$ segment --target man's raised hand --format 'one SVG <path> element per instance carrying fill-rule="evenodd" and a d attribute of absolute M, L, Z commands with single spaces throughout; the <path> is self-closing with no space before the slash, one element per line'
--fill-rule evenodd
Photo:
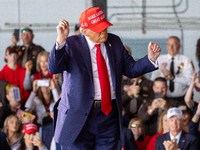
<path fill-rule="evenodd" d="M 152 42 L 150 42 L 148 46 L 148 57 L 151 61 L 155 62 L 160 54 L 161 50 L 161 49 L 156 43 Z"/>
<path fill-rule="evenodd" d="M 61 20 L 57 27 L 57 35 L 58 33 L 57 41 L 58 45 L 59 45 L 65 42 L 67 37 L 68 37 L 69 33 L 69 23 L 65 20 Z"/>

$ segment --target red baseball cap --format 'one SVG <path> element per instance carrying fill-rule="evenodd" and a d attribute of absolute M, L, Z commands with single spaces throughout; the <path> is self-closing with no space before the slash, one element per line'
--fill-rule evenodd
<path fill-rule="evenodd" d="M 112 24 L 105 19 L 105 17 L 104 13 L 102 9 L 98 7 L 91 7 L 89 8 L 83 12 L 81 14 L 79 18 L 79 23 L 82 29 L 83 28 L 88 28 L 94 32 L 99 33 L 103 31 L 105 29 L 110 26 L 112 26 Z"/>
<path fill-rule="evenodd" d="M 34 132 L 38 132 L 38 129 L 36 125 L 32 123 L 29 123 L 25 125 L 24 124 L 23 131 L 21 132 L 29 134 Z"/>

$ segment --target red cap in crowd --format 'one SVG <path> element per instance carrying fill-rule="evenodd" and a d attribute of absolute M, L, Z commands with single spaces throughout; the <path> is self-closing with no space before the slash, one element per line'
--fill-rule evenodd
<path fill-rule="evenodd" d="M 112 24 L 105 19 L 105 17 L 104 13 L 102 9 L 98 7 L 91 7 L 89 8 L 83 12 L 82 13 L 79 18 L 79 23 L 82 29 L 83 28 L 88 28 L 94 32 L 99 33 L 103 31 L 105 29 L 110 26 L 112 26 Z"/>
<path fill-rule="evenodd" d="M 25 133 L 29 134 L 34 132 L 38 132 L 38 129 L 36 125 L 32 123 L 27 123 L 29 124 L 24 125 L 23 129 L 23 133 Z"/>

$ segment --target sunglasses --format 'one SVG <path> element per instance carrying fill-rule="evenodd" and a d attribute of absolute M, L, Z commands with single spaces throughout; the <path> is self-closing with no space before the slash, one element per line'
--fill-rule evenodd
<path fill-rule="evenodd" d="M 21 33 L 25 33 L 26 31 L 32 33 L 32 30 L 30 29 L 25 29 L 21 30 Z"/>
<path fill-rule="evenodd" d="M 133 124 L 132 123 L 131 128 L 142 127 L 144 126 L 141 124 Z"/>
<path fill-rule="evenodd" d="M 33 114 L 27 113 L 25 111 L 24 115 L 23 113 L 21 117 L 26 117 L 28 115 L 29 116 L 33 116 Z"/>

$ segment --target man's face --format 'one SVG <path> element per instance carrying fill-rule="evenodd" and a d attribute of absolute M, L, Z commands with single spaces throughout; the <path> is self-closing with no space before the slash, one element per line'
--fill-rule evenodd
<path fill-rule="evenodd" d="M 175 132 L 179 133 L 182 129 L 181 130 L 182 119 L 180 119 L 180 118 L 176 116 L 172 116 L 172 117 L 168 119 L 168 124 L 171 132 Z"/>
<path fill-rule="evenodd" d="M 95 44 L 99 44 L 104 43 L 107 39 L 108 35 L 107 31 L 107 27 L 106 29 L 99 33 L 94 32 L 89 29 L 85 30 L 85 32 L 83 34 L 88 37 L 88 39 L 95 43 Z"/>
<path fill-rule="evenodd" d="M 169 54 L 173 57 L 179 53 L 179 50 L 181 46 L 177 39 L 175 38 L 169 38 L 167 42 L 167 48 L 168 54 Z"/>
<path fill-rule="evenodd" d="M 32 43 L 33 39 L 33 37 L 34 37 L 32 33 L 28 31 L 23 32 L 25 33 L 21 33 L 21 38 L 23 42 L 23 44 L 28 44 L 28 45 Z"/>
<path fill-rule="evenodd" d="M 158 93 L 161 92 L 162 94 L 162 98 L 165 98 L 166 96 L 168 87 L 167 86 L 165 82 L 157 81 L 155 81 L 153 87 L 153 89 L 154 93 Z"/>

